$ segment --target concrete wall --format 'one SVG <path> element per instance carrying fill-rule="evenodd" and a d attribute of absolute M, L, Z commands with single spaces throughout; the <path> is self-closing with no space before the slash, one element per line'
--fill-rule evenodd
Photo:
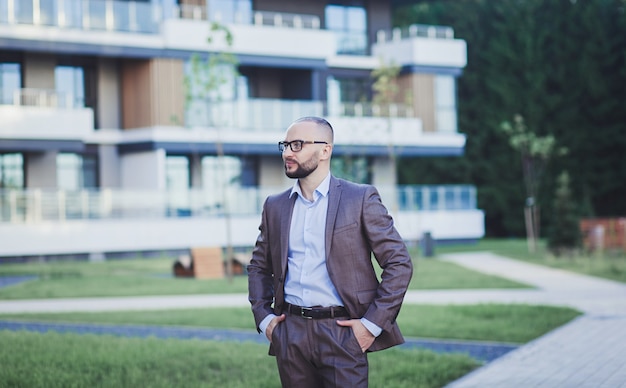
<path fill-rule="evenodd" d="M 106 128 L 117 129 L 121 128 L 121 109 L 120 102 L 121 98 L 120 83 L 117 62 L 111 59 L 101 58 L 100 57 L 97 76 L 98 88 L 98 110 L 99 128 Z"/>
<path fill-rule="evenodd" d="M 166 154 L 164 149 L 157 149 L 159 150 L 125 154 L 121 158 L 121 184 L 124 189 L 132 189 L 166 190 L 166 174 L 165 170 L 166 166 Z"/>

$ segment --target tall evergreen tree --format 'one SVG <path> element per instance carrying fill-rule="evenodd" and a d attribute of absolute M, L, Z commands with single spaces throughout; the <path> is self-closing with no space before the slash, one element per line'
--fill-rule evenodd
<path fill-rule="evenodd" d="M 498 131 L 499 123 L 517 114 L 523 115 L 529 127 L 536 129 L 538 136 L 553 135 L 559 142 L 558 146 L 568 148 L 569 156 L 556 161 L 546 173 L 539 199 L 545 214 L 550 214 L 557 173 L 565 169 L 575 172 L 571 177 L 573 196 L 586 204 L 582 210 L 588 215 L 613 216 L 626 214 L 626 158 L 622 157 L 626 149 L 626 87 L 626 6 L 622 0 L 547 1 L 497 0 L 438 0 L 418 2 L 395 13 L 396 24 L 400 26 L 417 23 L 447 25 L 454 27 L 456 37 L 466 40 L 468 47 L 468 64 L 458 83 L 459 130 L 468 136 L 465 156 L 461 158 L 422 159 L 404 160 L 399 167 L 413 170 L 411 174 L 400 174 L 400 183 L 471 183 L 478 187 L 478 206 L 486 211 L 486 233 L 493 236 L 522 235 L 524 230 L 520 215 L 524 199 L 521 175 L 506 138 Z M 551 217 L 542 217 L 548 223 Z"/>

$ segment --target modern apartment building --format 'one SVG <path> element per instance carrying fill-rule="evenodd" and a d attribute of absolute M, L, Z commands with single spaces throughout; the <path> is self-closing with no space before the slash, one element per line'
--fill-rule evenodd
<path fill-rule="evenodd" d="M 284 176 L 278 144 L 291 120 L 307 115 L 325 116 L 335 128 L 334 175 L 377 185 L 406 241 L 418 241 L 426 231 L 439 241 L 476 240 L 484 235 L 484 213 L 476 207 L 476 194 L 473 186 L 397 186 L 395 165 L 408 157 L 462 156 L 466 139 L 457 126 L 455 85 L 466 64 L 466 45 L 450 27 L 415 25 L 405 30 L 391 28 L 392 0 L 159 0 L 143 1 L 101 0 L 0 0 L 0 258 L 51 255 L 88 255 L 95 259 L 123 252 L 150 252 L 216 245 L 252 246 L 256 238 L 261 205 L 268 194 L 288 188 L 293 182 Z M 399 67 L 396 92 L 386 99 L 376 99 L 372 70 Z"/>

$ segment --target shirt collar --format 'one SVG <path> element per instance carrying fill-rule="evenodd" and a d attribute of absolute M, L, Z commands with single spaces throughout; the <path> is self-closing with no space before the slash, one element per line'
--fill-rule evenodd
<path fill-rule="evenodd" d="M 327 196 L 329 191 L 331 173 L 329 172 L 325 179 L 324 179 L 316 189 L 314 195 L 316 197 L 320 195 L 323 196 Z M 289 197 L 292 197 L 296 192 L 300 197 L 304 198 L 299 184 L 299 180 L 297 180 L 291 190 Z"/>

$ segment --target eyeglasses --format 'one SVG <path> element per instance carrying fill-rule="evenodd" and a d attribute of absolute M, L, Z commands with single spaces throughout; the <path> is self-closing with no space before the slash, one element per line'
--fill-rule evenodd
<path fill-rule="evenodd" d="M 286 148 L 290 147 L 293 152 L 300 152 L 304 144 L 328 144 L 328 142 L 322 141 L 312 141 L 298 140 L 294 140 L 289 142 L 286 141 L 278 142 L 278 147 L 280 152 L 283 153 Z"/>

